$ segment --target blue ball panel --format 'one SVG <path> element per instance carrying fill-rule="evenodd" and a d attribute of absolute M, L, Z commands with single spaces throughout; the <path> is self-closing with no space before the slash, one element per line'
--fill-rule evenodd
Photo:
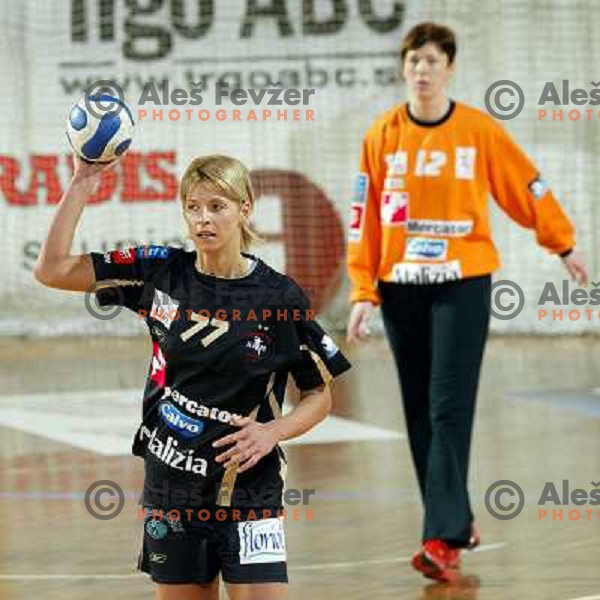
<path fill-rule="evenodd" d="M 78 131 L 82 130 L 86 126 L 88 121 L 87 114 L 80 106 L 76 105 L 72 108 L 70 115 L 70 123 L 73 128 Z"/>
<path fill-rule="evenodd" d="M 107 94 L 95 94 L 90 96 L 89 95 L 89 100 L 93 102 L 109 102 L 114 103 L 121 104 L 120 98 Z"/>
<path fill-rule="evenodd" d="M 97 94 L 89 97 L 89 100 L 93 102 L 99 102 L 110 103 L 114 105 L 111 112 L 120 112 L 120 109 L 124 109 L 129 117 L 132 125 L 136 125 L 133 116 L 133 115 L 129 107 L 120 98 L 107 94 Z"/>
<path fill-rule="evenodd" d="M 119 143 L 114 152 L 116 156 L 119 156 L 128 149 L 132 141 L 131 137 L 128 139 L 124 140 L 120 143 Z"/>
<path fill-rule="evenodd" d="M 110 141 L 119 130 L 121 123 L 119 117 L 112 114 L 104 114 L 94 134 L 81 148 L 81 153 L 89 159 L 96 159 L 100 157 L 105 150 Z"/>

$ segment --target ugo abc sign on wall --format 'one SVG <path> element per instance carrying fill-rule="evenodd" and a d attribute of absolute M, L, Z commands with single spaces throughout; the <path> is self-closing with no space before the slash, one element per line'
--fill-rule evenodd
<path fill-rule="evenodd" d="M 112 43 L 118 39 L 123 39 L 122 53 L 125 58 L 132 60 L 155 60 L 165 58 L 172 52 L 175 40 L 198 40 L 210 35 L 217 16 L 217 11 L 228 7 L 228 3 L 211 0 L 165 0 L 141 1 L 129 0 L 123 3 L 122 12 L 115 10 L 116 0 L 71 0 L 71 41 L 83 43 L 94 41 Z M 337 34 L 345 28 L 355 11 L 364 25 L 373 33 L 384 34 L 399 28 L 404 18 L 404 2 L 396 0 L 385 10 L 378 9 L 373 0 L 323 0 L 299 3 L 301 10 L 299 23 L 296 12 L 288 10 L 291 3 L 279 2 L 266 3 L 255 0 L 246 0 L 239 3 L 239 22 L 233 21 L 239 39 L 253 38 L 258 28 L 262 36 L 265 31 L 273 32 L 274 37 L 294 38 Z M 95 26 L 90 28 L 90 16 Z"/>

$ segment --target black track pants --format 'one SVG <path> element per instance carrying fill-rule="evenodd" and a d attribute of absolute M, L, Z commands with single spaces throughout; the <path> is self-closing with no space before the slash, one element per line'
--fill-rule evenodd
<path fill-rule="evenodd" d="M 470 445 L 481 363 L 488 332 L 491 276 L 486 276 L 430 285 L 379 283 L 384 324 L 399 375 L 409 441 L 425 510 L 423 540 L 440 538 L 455 546 L 465 546 L 469 541 L 473 517 L 467 487 Z"/>

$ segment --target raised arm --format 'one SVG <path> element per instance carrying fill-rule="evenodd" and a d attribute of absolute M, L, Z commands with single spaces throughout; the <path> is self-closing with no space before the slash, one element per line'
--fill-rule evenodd
<path fill-rule="evenodd" d="M 96 282 L 90 254 L 78 255 L 71 254 L 73 239 L 87 198 L 94 193 L 101 180 L 102 171 L 115 165 L 90 165 L 76 157 L 73 177 L 58 206 L 45 241 L 42 247 L 33 271 L 36 280 L 48 287 L 65 290 L 85 292 Z"/>

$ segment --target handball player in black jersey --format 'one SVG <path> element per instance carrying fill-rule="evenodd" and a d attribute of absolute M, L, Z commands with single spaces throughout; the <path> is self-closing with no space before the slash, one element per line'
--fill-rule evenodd
<path fill-rule="evenodd" d="M 133 453 L 145 459 L 144 508 L 144 538 L 139 567 L 156 581 L 158 600 L 218 600 L 220 573 L 232 600 L 276 600 L 287 598 L 287 568 L 282 506 L 285 458 L 278 443 L 305 433 L 326 417 L 332 404 L 328 383 L 351 366 L 330 337 L 318 326 L 306 295 L 292 279 L 278 272 L 246 251 L 256 236 L 248 220 L 255 202 L 248 172 L 242 163 L 225 155 L 196 158 L 184 173 L 180 188 L 183 215 L 197 251 L 150 245 L 77 256 L 70 254 L 74 234 L 85 203 L 99 183 L 104 166 L 89 165 L 77 159 L 73 180 L 61 201 L 33 273 L 42 284 L 59 289 L 84 292 L 94 288 L 99 305 L 125 305 L 148 325 L 152 343 L 152 354 L 143 398 L 142 421 L 133 441 Z M 301 402 L 285 417 L 280 413 L 289 374 L 301 392 Z"/>

